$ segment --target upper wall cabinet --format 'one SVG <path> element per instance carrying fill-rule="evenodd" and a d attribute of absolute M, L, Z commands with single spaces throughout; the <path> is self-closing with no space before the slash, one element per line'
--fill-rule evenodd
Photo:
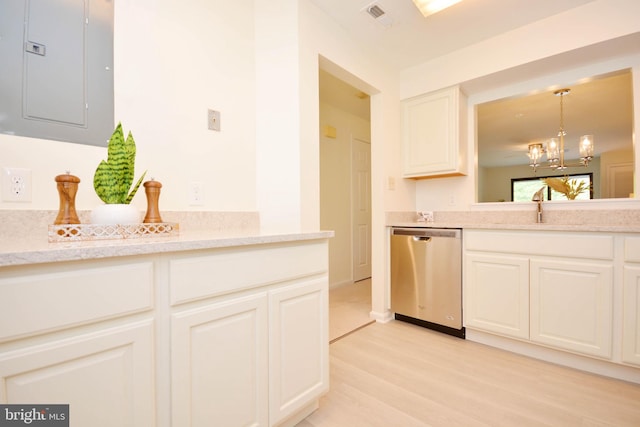
<path fill-rule="evenodd" d="M 403 160 L 403 177 L 408 178 L 427 178 L 466 175 L 466 152 L 465 148 L 466 126 L 466 96 L 455 86 L 402 101 L 402 138 Z"/>

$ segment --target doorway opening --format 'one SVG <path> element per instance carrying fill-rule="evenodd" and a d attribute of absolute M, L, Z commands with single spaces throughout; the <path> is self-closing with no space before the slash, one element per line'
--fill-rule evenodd
<path fill-rule="evenodd" d="M 371 307 L 371 132 L 370 99 L 368 95 L 321 68 L 319 74 L 320 105 L 320 225 L 322 229 L 334 230 L 335 234 L 329 243 L 330 329 L 330 339 L 333 340 L 372 321 L 369 316 Z"/>

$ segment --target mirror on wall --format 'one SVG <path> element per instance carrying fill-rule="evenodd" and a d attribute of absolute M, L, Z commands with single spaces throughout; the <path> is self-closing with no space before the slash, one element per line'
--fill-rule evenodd
<path fill-rule="evenodd" d="M 617 72 L 592 78 L 577 84 L 538 91 L 531 94 L 492 101 L 477 105 L 478 188 L 478 202 L 512 202 L 512 180 L 581 174 L 592 174 L 592 188 L 590 194 L 592 198 L 629 198 L 633 192 L 633 99 L 631 70 Z M 561 171 L 549 167 L 547 152 L 543 155 L 536 170 L 530 166 L 529 145 L 540 143 L 547 151 L 550 138 L 557 138 L 561 125 L 565 132 L 563 152 L 566 164 L 575 165 Z M 581 135 L 593 135 L 594 145 L 593 158 L 586 167 L 580 165 L 579 143 Z M 569 93 L 561 97 L 553 92 L 565 88 L 570 89 Z"/>

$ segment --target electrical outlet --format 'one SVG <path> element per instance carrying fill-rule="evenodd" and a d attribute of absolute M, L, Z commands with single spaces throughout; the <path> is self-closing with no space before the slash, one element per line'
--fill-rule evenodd
<path fill-rule="evenodd" d="M 195 206 L 204 205 L 203 188 L 203 182 L 191 182 L 189 186 L 189 204 Z"/>
<path fill-rule="evenodd" d="M 6 202 L 31 202 L 31 170 L 22 168 L 12 168 L 4 167 L 2 170 L 2 200 Z"/>
<path fill-rule="evenodd" d="M 210 130 L 219 131 L 221 130 L 220 123 L 220 112 L 218 111 L 213 110 L 209 109 L 208 112 L 208 129 Z"/>

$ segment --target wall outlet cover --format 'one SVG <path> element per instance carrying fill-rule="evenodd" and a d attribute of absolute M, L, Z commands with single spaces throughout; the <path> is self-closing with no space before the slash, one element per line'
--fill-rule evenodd
<path fill-rule="evenodd" d="M 4 167 L 2 170 L 2 181 L 1 185 L 2 189 L 2 201 L 7 202 L 31 202 L 31 169 Z"/>

